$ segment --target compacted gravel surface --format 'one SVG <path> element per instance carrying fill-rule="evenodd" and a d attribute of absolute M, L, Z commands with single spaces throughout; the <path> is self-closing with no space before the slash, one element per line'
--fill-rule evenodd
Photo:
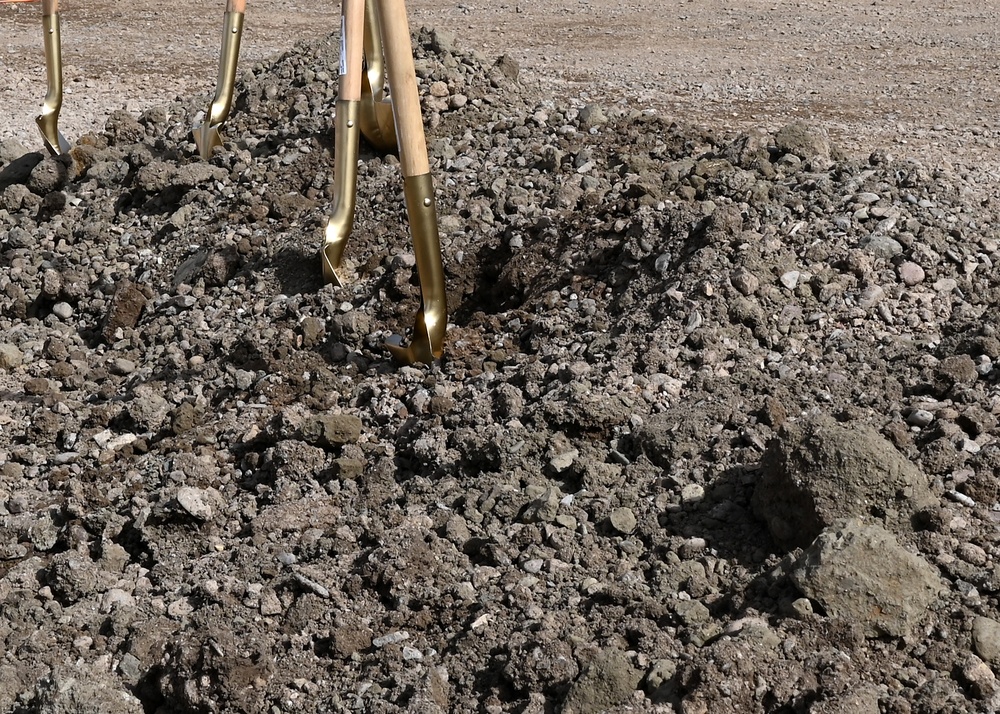
<path fill-rule="evenodd" d="M 965 713 L 1000 709 L 1000 487 L 1000 339 L 995 304 L 1000 275 L 1000 233 L 988 129 L 981 130 L 982 161 L 966 162 L 952 132 L 953 161 L 920 161 L 896 141 L 858 153 L 874 133 L 845 148 L 835 123 L 790 116 L 762 127 L 688 122 L 665 108 L 594 92 L 550 92 L 513 53 L 474 49 L 444 28 L 414 30 L 416 62 L 437 198 L 451 321 L 443 360 L 432 366 L 399 367 L 383 343 L 411 326 L 419 297 L 396 157 L 361 148 L 357 218 L 344 288 L 322 284 L 318 251 L 329 206 L 339 36 L 320 34 L 273 58 L 245 61 L 226 144 L 208 163 L 198 159 L 190 133 L 204 95 L 112 112 L 64 157 L 38 154 L 33 136 L 7 135 L 0 151 L 0 711 L 26 713 L 575 712 Z"/>

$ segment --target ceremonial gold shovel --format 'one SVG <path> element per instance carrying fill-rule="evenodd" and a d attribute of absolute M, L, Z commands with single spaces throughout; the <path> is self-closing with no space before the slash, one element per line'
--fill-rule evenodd
<path fill-rule="evenodd" d="M 385 65 L 381 34 L 381 22 L 379 10 L 374 0 L 366 0 L 365 5 L 364 37 L 363 46 L 365 71 L 362 76 L 360 116 L 361 132 L 372 147 L 383 153 L 393 151 L 397 148 L 391 101 L 385 95 Z"/>
<path fill-rule="evenodd" d="M 216 92 L 204 123 L 193 130 L 194 139 L 201 157 L 206 160 L 211 157 L 212 149 L 223 144 L 220 130 L 229 116 L 233 104 L 235 82 L 244 18 L 245 0 L 228 0 L 224 21 L 222 46 Z"/>
<path fill-rule="evenodd" d="M 342 0 L 341 37 L 338 98 L 335 104 L 334 133 L 334 175 L 332 212 L 327 224 L 321 254 L 324 281 L 341 286 L 343 282 L 338 274 L 347 241 L 353 228 L 356 203 L 357 175 L 360 130 L 359 117 L 360 111 L 363 15 L 365 0 Z"/>
<path fill-rule="evenodd" d="M 63 90 L 60 28 L 58 6 L 58 0 L 42 0 L 43 17 L 44 46 L 47 80 L 47 91 L 41 112 L 36 118 L 36 123 L 42 135 L 46 147 L 51 154 L 56 155 L 68 152 L 72 146 L 58 130 L 58 119 L 62 104 Z"/>
<path fill-rule="evenodd" d="M 376 0 L 389 84 L 391 88 L 391 106 L 403 177 L 404 194 L 421 288 L 421 305 L 416 318 L 410 345 L 386 344 L 397 361 L 406 364 L 417 362 L 430 363 L 442 356 L 447 314 L 443 269 L 434 198 L 433 182 L 430 171 L 404 0 Z M 341 281 L 337 273 L 352 228 L 356 198 L 358 145 L 360 129 L 358 121 L 362 79 L 362 45 L 364 0 L 344 0 L 342 14 L 341 75 L 335 122 L 334 210 L 328 223 L 321 253 L 324 280 L 340 285 Z"/>

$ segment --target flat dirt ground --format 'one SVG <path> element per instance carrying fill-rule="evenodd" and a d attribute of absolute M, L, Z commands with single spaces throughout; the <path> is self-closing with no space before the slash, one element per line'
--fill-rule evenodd
<path fill-rule="evenodd" d="M 821 122 L 848 153 L 885 149 L 926 161 L 990 167 L 1000 165 L 997 141 L 998 12 L 991 4 L 970 0 L 914 3 L 907 0 L 864 2 L 746 0 L 738 9 L 720 0 L 679 1 L 549 0 L 498 2 L 428 0 L 407 5 L 413 30 L 424 24 L 456 33 L 459 45 L 517 59 L 525 79 L 586 100 L 625 99 L 718 129 L 777 128 L 797 117 Z M 214 85 L 223 4 L 176 0 L 166 9 L 148 11 L 138 3 L 74 0 L 62 4 L 66 95 L 61 125 L 68 136 L 103 125 L 103 117 L 114 108 L 144 109 L 179 95 L 208 94 Z M 17 137 L 36 144 L 32 119 L 44 93 L 43 58 L 39 33 L 40 4 L 0 5 L 0 138 Z M 337 28 L 339 5 L 321 2 L 269 2 L 250 2 L 242 54 L 245 64 L 289 49 L 296 40 L 319 37 Z"/>

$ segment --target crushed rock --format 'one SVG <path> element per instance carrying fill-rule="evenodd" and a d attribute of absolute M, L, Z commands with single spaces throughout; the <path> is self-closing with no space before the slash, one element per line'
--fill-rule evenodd
<path fill-rule="evenodd" d="M 411 325 L 419 297 L 403 212 L 398 160 L 362 146 L 355 232 L 346 253 L 352 280 L 344 287 L 322 286 L 317 256 L 332 186 L 331 108 L 337 92 L 340 39 L 335 35 L 243 69 L 225 148 L 201 163 L 189 131 L 206 98 L 180 99 L 135 116 L 123 111 L 58 160 L 0 142 L 0 526 L 8 537 L 0 552 L 0 709 L 32 711 L 79 706 L 170 712 L 398 711 L 505 712 L 604 707 L 610 711 L 763 712 L 824 710 L 944 713 L 989 710 L 997 695 L 989 630 L 976 619 L 1000 620 L 998 404 L 1000 240 L 996 192 L 962 164 L 931 166 L 884 151 L 845 157 L 822 127 L 802 122 L 740 134 L 685 124 L 626 103 L 544 95 L 519 81 L 516 63 L 464 50 L 448 34 L 425 29 L 415 35 L 416 65 L 437 197 L 451 323 L 444 360 L 428 369 L 393 366 L 382 344 Z M 784 551 L 809 546 L 801 570 L 834 539 L 830 527 L 846 515 L 866 518 L 854 542 L 885 617 L 871 619 L 869 592 L 800 593 Z M 917 582 L 913 597 L 902 603 L 866 542 Z M 57 698 L 66 675 L 81 683 L 73 702 Z"/>

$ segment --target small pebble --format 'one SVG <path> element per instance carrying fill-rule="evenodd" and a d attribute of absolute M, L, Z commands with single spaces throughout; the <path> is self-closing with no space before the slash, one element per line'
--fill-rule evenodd
<path fill-rule="evenodd" d="M 65 302 L 58 302 L 52 307 L 52 312 L 61 319 L 66 320 L 73 316 L 73 310 L 72 306 Z"/>
<path fill-rule="evenodd" d="M 925 272 L 922 267 L 917 264 L 910 261 L 905 261 L 898 266 L 898 274 L 903 283 L 908 286 L 914 286 L 921 283 L 925 278 Z"/>
<path fill-rule="evenodd" d="M 794 270 L 783 273 L 780 277 L 780 281 L 783 286 L 792 291 L 798 284 L 801 273 Z"/>
<path fill-rule="evenodd" d="M 372 640 L 372 645 L 377 648 L 381 648 L 391 644 L 398 643 L 409 639 L 410 635 L 407 631 L 397 631 L 379 637 Z"/>
<path fill-rule="evenodd" d="M 934 414 L 928 410 L 920 409 L 913 409 L 907 416 L 907 423 L 913 426 L 923 428 L 930 425 L 934 420 Z"/>
<path fill-rule="evenodd" d="M 179 489 L 176 498 L 177 502 L 187 513 L 196 518 L 203 521 L 207 521 L 211 519 L 213 515 L 213 511 L 212 507 L 208 501 L 204 492 L 200 489 L 189 487 L 184 487 Z"/>
<path fill-rule="evenodd" d="M 627 535 L 635 531 L 637 524 L 637 519 L 633 511 L 630 508 L 624 507 L 613 510 L 609 517 L 609 521 L 612 527 L 619 533 Z"/>
<path fill-rule="evenodd" d="M 705 494 L 705 488 L 699 484 L 686 484 L 681 491 L 681 500 L 685 503 L 692 503 L 697 502 L 703 499 Z"/>

